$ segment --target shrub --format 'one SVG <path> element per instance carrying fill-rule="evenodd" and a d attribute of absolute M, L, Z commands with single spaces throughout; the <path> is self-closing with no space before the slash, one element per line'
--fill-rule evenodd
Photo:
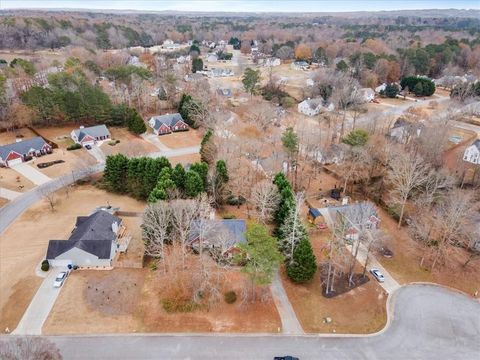
<path fill-rule="evenodd" d="M 236 216 L 232 214 L 225 214 L 223 217 L 223 219 L 236 219 Z"/>
<path fill-rule="evenodd" d="M 192 312 L 202 307 L 198 304 L 197 304 L 190 300 L 180 299 L 163 299 L 162 301 L 162 305 L 164 309 L 167 313 L 176 313 L 181 312 L 183 313 Z"/>
<path fill-rule="evenodd" d="M 41 266 L 41 270 L 46 272 L 47 271 L 49 270 L 49 264 L 48 259 L 47 261 L 46 259 L 42 261 Z"/>
<path fill-rule="evenodd" d="M 352 146 L 362 146 L 366 144 L 370 135 L 365 130 L 359 129 L 357 130 L 353 130 L 342 139 L 342 142 Z"/>
<path fill-rule="evenodd" d="M 78 150 L 76 149 L 80 149 L 83 147 L 80 144 L 76 143 L 74 144 L 73 144 L 67 147 L 67 151 Z"/>
<path fill-rule="evenodd" d="M 281 105 L 286 108 L 288 108 L 293 107 L 296 103 L 295 99 L 289 96 L 286 96 L 281 98 Z"/>
<path fill-rule="evenodd" d="M 224 299 L 227 304 L 233 304 L 237 300 L 237 296 L 235 292 L 236 291 L 229 291 L 224 294 Z"/>
<path fill-rule="evenodd" d="M 149 266 L 151 271 L 156 271 L 157 269 L 157 263 L 154 261 L 152 261 Z"/>
<path fill-rule="evenodd" d="M 246 197 L 245 199 L 242 195 L 238 196 L 230 195 L 227 199 L 227 204 L 229 205 L 238 206 L 243 205 L 246 201 Z"/>
<path fill-rule="evenodd" d="M 120 143 L 120 140 L 112 140 L 108 142 L 108 145 L 113 146 L 114 146 L 119 143 Z"/>

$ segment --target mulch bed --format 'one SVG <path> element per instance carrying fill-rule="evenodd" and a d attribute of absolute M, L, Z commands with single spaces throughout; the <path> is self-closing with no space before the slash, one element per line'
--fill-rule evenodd
<path fill-rule="evenodd" d="M 362 273 L 354 273 L 352 279 L 353 285 L 349 284 L 349 278 L 348 274 L 336 275 L 334 283 L 334 291 L 327 294 L 326 291 L 327 270 L 327 266 L 321 266 L 320 270 L 320 274 L 322 285 L 322 295 L 327 298 L 332 298 L 348 292 L 370 281 L 370 279 L 366 274 L 364 277 Z"/>

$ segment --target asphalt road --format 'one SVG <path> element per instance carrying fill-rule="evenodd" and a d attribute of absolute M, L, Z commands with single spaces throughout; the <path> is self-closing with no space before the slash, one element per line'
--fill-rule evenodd
<path fill-rule="evenodd" d="M 392 323 L 386 330 L 377 335 L 369 336 L 297 336 L 254 334 L 250 335 L 220 334 L 132 335 L 67 336 L 49 337 L 58 346 L 66 360 L 103 359 L 127 360 L 144 359 L 271 359 L 275 356 L 290 354 L 298 357 L 302 360 L 314 359 L 331 360 L 353 359 L 366 360 L 431 360 L 447 359 L 478 360 L 480 349 L 480 304 L 464 295 L 432 285 L 409 285 L 398 290 L 393 296 L 391 307 L 395 307 Z"/>
<path fill-rule="evenodd" d="M 77 180 L 91 174 L 102 172 L 104 169 L 105 164 L 101 163 L 74 172 L 74 175 L 70 174 L 57 178 L 51 180 L 34 188 L 29 191 L 24 193 L 0 208 L 0 234 L 19 216 L 32 205 L 43 197 L 45 192 L 52 192 L 72 183 Z M 168 158 L 185 155 L 194 154 L 199 152 L 199 146 L 195 146 L 191 147 L 188 147 L 163 151 L 145 155 L 146 156 L 154 158 L 164 156 Z"/>

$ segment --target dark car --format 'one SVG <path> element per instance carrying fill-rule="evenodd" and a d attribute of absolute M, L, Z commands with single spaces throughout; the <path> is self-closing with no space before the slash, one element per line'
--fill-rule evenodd
<path fill-rule="evenodd" d="M 85 147 L 87 150 L 91 150 L 92 149 L 91 145 L 85 145 Z"/>
<path fill-rule="evenodd" d="M 278 357 L 274 357 L 274 360 L 299 360 L 299 358 L 291 356 L 282 356 Z"/>

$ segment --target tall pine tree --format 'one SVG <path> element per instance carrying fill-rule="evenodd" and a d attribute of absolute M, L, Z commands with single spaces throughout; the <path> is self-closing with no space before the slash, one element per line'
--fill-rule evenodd
<path fill-rule="evenodd" d="M 304 283 L 312 279 L 317 269 L 316 257 L 315 256 L 309 240 L 305 238 L 299 242 L 294 251 L 293 256 L 293 262 L 287 263 L 286 270 L 288 277 L 293 281 L 297 283 Z"/>

